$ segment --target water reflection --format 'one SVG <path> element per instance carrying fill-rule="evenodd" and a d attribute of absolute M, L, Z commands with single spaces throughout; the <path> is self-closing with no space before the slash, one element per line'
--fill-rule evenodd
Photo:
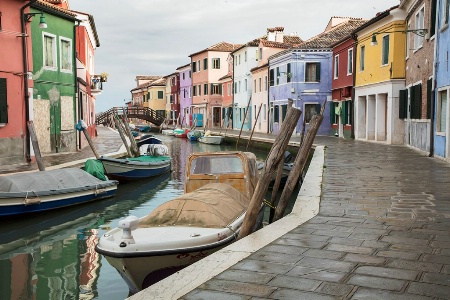
<path fill-rule="evenodd" d="M 209 145 L 161 135 L 159 136 L 168 147 L 173 160 L 172 171 L 152 179 L 121 184 L 115 197 L 84 205 L 13 219 L 0 220 L 0 299 L 125 299 L 128 294 L 128 289 L 119 274 L 94 249 L 98 241 L 98 237 L 111 228 L 116 227 L 118 220 L 130 214 L 142 217 L 159 205 L 183 193 L 186 161 L 191 152 L 234 150 L 234 145 Z M 264 160 L 266 152 L 256 152 L 257 158 Z"/>

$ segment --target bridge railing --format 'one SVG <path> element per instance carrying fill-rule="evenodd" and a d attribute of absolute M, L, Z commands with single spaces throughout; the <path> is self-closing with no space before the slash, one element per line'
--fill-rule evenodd
<path fill-rule="evenodd" d="M 119 116 L 124 115 L 125 111 L 127 115 L 132 118 L 137 118 L 148 121 L 158 126 L 160 126 L 164 122 L 165 116 L 152 109 L 147 107 L 114 107 L 96 116 L 96 124 L 106 124 L 110 118 L 111 114 L 114 118 L 114 116 L 119 115 Z"/>

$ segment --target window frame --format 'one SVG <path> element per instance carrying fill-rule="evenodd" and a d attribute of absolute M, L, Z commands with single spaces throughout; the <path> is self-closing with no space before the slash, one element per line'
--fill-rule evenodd
<path fill-rule="evenodd" d="M 338 79 L 339 75 L 339 54 L 338 54 L 334 56 L 333 67 L 334 65 L 333 76 L 333 77 L 335 80 Z"/>
<path fill-rule="evenodd" d="M 366 53 L 366 46 L 362 44 L 359 52 L 359 70 L 360 72 L 364 71 L 365 67 Z"/>
<path fill-rule="evenodd" d="M 382 45 L 381 52 L 382 50 L 381 57 L 381 66 L 388 66 L 389 64 L 390 46 L 390 34 L 387 34 L 382 36 Z M 385 52 L 386 51 L 388 52 Z"/>
<path fill-rule="evenodd" d="M 46 70 L 53 71 L 57 71 L 58 66 L 57 55 L 57 48 L 56 50 L 57 44 L 56 35 L 46 32 L 42 32 L 43 44 L 43 69 Z M 46 48 L 47 50 L 46 43 L 46 37 L 51 38 L 53 42 L 52 45 L 52 59 L 53 65 L 51 66 L 47 65 L 46 62 Z"/>
<path fill-rule="evenodd" d="M 447 130 L 447 122 L 448 114 L 447 116 L 449 101 L 449 89 L 445 88 L 438 90 L 438 94 L 436 106 L 436 133 L 440 135 L 445 135 Z M 446 94 L 445 104 L 446 104 L 444 109 L 442 106 L 443 99 L 442 94 L 444 93 Z"/>
<path fill-rule="evenodd" d="M 422 5 L 418 10 L 418 11 L 415 15 L 415 21 L 414 19 L 415 29 L 423 29 L 425 25 L 424 26 L 425 18 L 425 5 Z M 414 37 L 414 51 L 416 51 L 423 47 L 424 42 L 425 38 L 424 37 L 417 34 L 415 34 Z"/>
<path fill-rule="evenodd" d="M 220 58 L 212 58 L 212 69 L 220 69 Z"/>
<path fill-rule="evenodd" d="M 164 100 L 164 91 L 158 91 L 157 94 L 157 99 L 159 100 L 163 99 L 161 100 Z M 161 98 L 160 96 L 161 94 Z"/>
<path fill-rule="evenodd" d="M 311 83 L 320 83 L 320 70 L 321 66 L 320 62 L 316 62 L 310 61 L 309 62 L 305 62 L 304 71 L 304 82 Z M 310 80 L 306 80 L 310 78 L 308 78 L 308 66 L 310 66 L 311 65 L 316 65 L 316 69 L 314 73 L 315 73 L 314 78 L 311 78 Z M 317 79 L 314 81 L 311 79 Z M 318 77 L 318 81 L 317 78 L 317 76 Z"/>
<path fill-rule="evenodd" d="M 66 73 L 72 73 L 73 64 L 72 61 L 72 39 L 71 39 L 64 37 L 59 37 L 59 41 L 60 61 L 60 71 Z M 63 43 L 68 43 L 67 52 L 68 57 L 67 58 L 68 63 L 67 61 L 68 68 L 63 67 Z"/>
<path fill-rule="evenodd" d="M 352 75 L 353 73 L 353 48 L 349 48 L 347 52 L 347 76 Z"/>

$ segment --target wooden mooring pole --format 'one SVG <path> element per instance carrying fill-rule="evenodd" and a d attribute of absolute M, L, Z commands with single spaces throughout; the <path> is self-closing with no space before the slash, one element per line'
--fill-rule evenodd
<path fill-rule="evenodd" d="M 244 118 L 242 122 L 240 131 L 236 144 L 236 149 L 238 146 L 239 142 L 243 128 L 246 118 L 249 108 L 251 102 L 251 98 L 250 96 L 247 107 L 245 111 Z"/>
<path fill-rule="evenodd" d="M 88 143 L 96 158 L 97 159 L 101 158 L 97 151 L 89 134 L 87 131 L 87 124 L 82 120 L 81 119 L 77 125 L 76 124 L 76 129 L 80 131 L 80 130 L 83 131 L 84 134 Z"/>
<path fill-rule="evenodd" d="M 255 120 L 255 124 L 254 125 L 249 139 L 247 143 L 246 149 L 246 151 L 251 143 L 252 137 L 257 123 L 260 113 L 262 107 L 262 103 L 259 108 L 257 116 Z"/>
<path fill-rule="evenodd" d="M 29 130 L 31 141 L 35 156 L 39 171 L 45 171 L 45 168 L 43 160 L 41 154 L 38 142 L 37 137 L 35 130 L 33 121 L 28 121 L 27 124 Z"/>
<path fill-rule="evenodd" d="M 127 115 L 127 113 L 124 108 L 123 112 L 124 120 L 123 124 L 125 128 L 127 134 L 130 140 L 131 146 L 131 150 L 135 157 L 139 157 L 140 155 L 140 153 L 133 135 L 129 126 L 129 121 Z"/>
<path fill-rule="evenodd" d="M 263 169 L 262 174 L 259 180 L 247 210 L 238 238 L 239 239 L 244 237 L 251 233 L 255 223 L 265 195 L 273 175 L 277 168 L 280 161 L 284 156 L 284 151 L 280 150 L 285 149 L 296 126 L 302 111 L 292 107 L 289 107 L 286 116 L 285 121 L 282 125 L 280 131 L 273 144 Z"/>
<path fill-rule="evenodd" d="M 299 151 L 294 162 L 293 167 L 289 175 L 277 206 L 275 212 L 273 220 L 274 222 L 280 219 L 283 215 L 288 203 L 289 197 L 291 196 L 294 189 L 299 180 L 299 177 L 302 173 L 308 159 L 310 150 L 313 144 L 315 137 L 324 117 L 323 114 L 326 103 L 326 99 L 323 103 L 320 114 L 314 115 L 312 119 L 307 133 Z"/>
<path fill-rule="evenodd" d="M 117 116 L 114 120 L 115 126 L 117 130 L 118 131 L 124 145 L 126 149 L 128 156 L 129 157 L 133 157 L 129 146 L 123 131 L 122 127 L 118 118 Z"/>

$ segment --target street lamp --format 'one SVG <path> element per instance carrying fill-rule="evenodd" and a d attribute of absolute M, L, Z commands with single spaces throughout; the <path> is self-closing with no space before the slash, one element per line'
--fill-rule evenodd
<path fill-rule="evenodd" d="M 43 29 L 47 28 L 47 23 L 45 21 L 45 17 L 43 13 L 44 12 L 39 12 L 41 13 L 25 13 L 23 17 L 26 22 L 30 22 L 31 18 L 36 15 L 40 15 L 40 18 L 39 27 Z"/>
<path fill-rule="evenodd" d="M 372 34 L 371 46 L 375 46 L 378 45 L 376 38 L 376 35 L 386 33 L 391 33 L 398 32 L 405 33 L 412 32 L 417 35 L 423 37 L 428 33 L 428 29 L 413 29 L 409 30 L 402 30 L 392 31 L 380 32 L 376 32 Z"/>

